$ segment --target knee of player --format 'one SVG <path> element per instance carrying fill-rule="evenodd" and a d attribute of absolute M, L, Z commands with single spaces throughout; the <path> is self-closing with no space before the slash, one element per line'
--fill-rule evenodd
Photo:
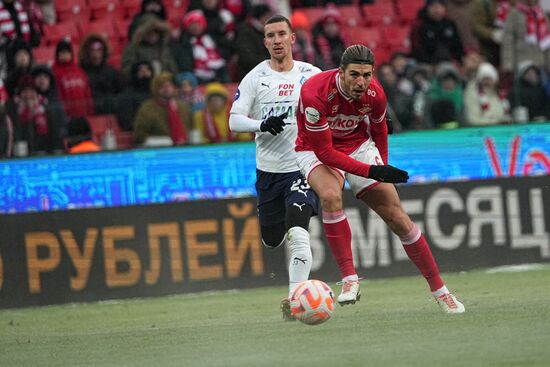
<path fill-rule="evenodd" d="M 322 190 L 323 191 L 317 194 L 320 198 L 321 204 L 324 209 L 339 207 L 341 208 L 342 204 L 342 191 L 329 188 Z"/>

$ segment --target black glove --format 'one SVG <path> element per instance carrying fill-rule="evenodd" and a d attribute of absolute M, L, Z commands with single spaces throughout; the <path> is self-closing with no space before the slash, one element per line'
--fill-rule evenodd
<path fill-rule="evenodd" d="M 381 182 L 394 183 L 402 183 L 407 182 L 409 177 L 408 172 L 397 168 L 390 165 L 371 165 L 368 178 L 370 178 Z"/>
<path fill-rule="evenodd" d="M 386 115 L 386 122 L 388 133 L 389 135 L 393 134 L 393 122 L 392 118 L 388 115 Z"/>
<path fill-rule="evenodd" d="M 278 116 L 271 116 L 265 120 L 260 124 L 260 131 L 265 132 L 266 131 L 275 136 L 283 131 L 285 124 L 284 119 L 288 117 L 288 111 Z"/>

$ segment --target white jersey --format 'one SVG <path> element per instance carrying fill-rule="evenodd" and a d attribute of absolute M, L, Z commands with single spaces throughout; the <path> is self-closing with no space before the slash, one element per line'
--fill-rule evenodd
<path fill-rule="evenodd" d="M 288 116 L 285 120 L 286 125 L 282 133 L 274 136 L 267 132 L 256 132 L 256 165 L 259 170 L 276 173 L 280 173 L 298 171 L 294 147 L 297 134 L 296 111 L 302 85 L 311 76 L 322 71 L 318 68 L 306 62 L 295 61 L 292 70 L 285 72 L 277 72 L 270 67 L 270 60 L 265 60 L 259 64 L 244 77 L 239 85 L 230 113 L 243 115 L 256 120 L 263 120 L 271 116 L 278 116 L 288 111 Z"/>

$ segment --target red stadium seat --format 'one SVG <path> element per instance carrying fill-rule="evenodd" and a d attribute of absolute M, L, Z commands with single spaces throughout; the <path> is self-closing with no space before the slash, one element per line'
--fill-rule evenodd
<path fill-rule="evenodd" d="M 395 25 L 382 28 L 382 33 L 385 45 L 389 49 L 393 51 L 403 51 L 407 52 L 410 51 L 411 42 L 410 41 L 410 27 L 406 26 Z"/>
<path fill-rule="evenodd" d="M 382 40 L 382 36 L 380 30 L 376 28 L 358 27 L 346 30 L 344 37 L 348 45 L 357 44 L 362 44 L 368 47 L 373 50 L 383 45 Z"/>
<path fill-rule="evenodd" d="M 425 2 L 422 0 L 412 0 L 410 1 L 399 1 L 396 3 L 396 7 L 399 18 L 403 24 L 411 24 L 417 18 L 417 14 L 419 10 L 424 6 Z"/>
<path fill-rule="evenodd" d="M 90 12 L 86 0 L 55 0 L 55 6 L 57 18 L 57 22 L 72 21 L 77 22 L 84 21 L 88 21 L 90 17 Z"/>
<path fill-rule="evenodd" d="M 82 33 L 84 36 L 89 33 L 97 33 L 103 36 L 108 40 L 110 44 L 113 49 L 119 46 L 119 35 L 112 18 L 108 17 L 98 20 L 92 21 L 81 25 L 82 29 Z"/>
<path fill-rule="evenodd" d="M 121 0 L 121 4 L 123 7 L 125 11 L 125 18 L 130 19 L 141 10 L 141 6 L 142 0 Z"/>
<path fill-rule="evenodd" d="M 366 26 L 365 19 L 361 11 L 361 8 L 355 5 L 342 5 L 337 7 L 338 11 L 342 14 L 342 22 L 344 27 L 349 27 Z"/>
<path fill-rule="evenodd" d="M 294 9 L 295 11 L 299 11 L 305 14 L 309 21 L 312 28 L 319 20 L 320 20 L 325 10 L 324 7 L 318 6 L 314 7 L 312 7 L 298 8 Z"/>
<path fill-rule="evenodd" d="M 388 25 L 396 22 L 397 16 L 393 4 L 390 2 L 377 2 L 373 4 L 363 5 L 362 9 L 365 16 L 367 25 L 371 26 Z"/>
<path fill-rule="evenodd" d="M 97 20 L 101 20 L 108 17 L 117 18 L 123 19 L 126 15 L 126 11 L 124 7 L 120 4 L 119 0 L 93 0 L 89 2 L 92 15 L 92 19 Z"/>
<path fill-rule="evenodd" d="M 90 125 L 93 140 L 97 143 L 100 143 L 102 138 L 106 131 L 110 128 L 116 134 L 121 131 L 115 116 L 113 115 L 95 115 L 86 117 Z"/>
<path fill-rule="evenodd" d="M 134 135 L 132 132 L 122 131 L 119 131 L 115 132 L 115 137 L 117 145 L 117 149 L 131 149 L 135 147 Z"/>
<path fill-rule="evenodd" d="M 51 66 L 53 63 L 55 59 L 55 46 L 40 46 L 42 47 L 33 48 L 32 51 L 33 57 L 35 61 L 36 64 L 43 64 Z"/>
<path fill-rule="evenodd" d="M 189 1 L 185 0 L 165 0 L 164 3 L 166 9 L 167 19 L 171 26 L 176 29 L 180 29 L 184 15 L 186 14 L 189 3 Z"/>
<path fill-rule="evenodd" d="M 74 45 L 74 43 L 78 44 L 81 36 L 78 27 L 74 21 L 67 21 L 63 22 L 60 22 L 53 25 L 44 25 L 44 35 L 42 39 L 43 44 L 50 46 L 54 46 L 61 40 L 65 38 L 69 38 Z"/>

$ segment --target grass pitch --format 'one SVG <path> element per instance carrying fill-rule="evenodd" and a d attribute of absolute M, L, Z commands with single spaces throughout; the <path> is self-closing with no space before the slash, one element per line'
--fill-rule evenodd
<path fill-rule="evenodd" d="M 550 366 L 550 267 L 546 266 L 538 270 L 510 273 L 490 273 L 479 271 L 462 274 L 445 274 L 444 279 L 467 308 L 464 315 L 446 315 L 441 313 L 429 294 L 421 276 L 362 282 L 363 298 L 355 306 L 337 307 L 333 320 L 318 326 L 310 326 L 295 322 L 282 322 L 278 307 L 286 288 L 267 288 L 241 291 L 135 300 L 0 311 L 0 366 L 245 366 L 480 366 Z M 340 287 L 330 284 L 337 293 Z"/>

